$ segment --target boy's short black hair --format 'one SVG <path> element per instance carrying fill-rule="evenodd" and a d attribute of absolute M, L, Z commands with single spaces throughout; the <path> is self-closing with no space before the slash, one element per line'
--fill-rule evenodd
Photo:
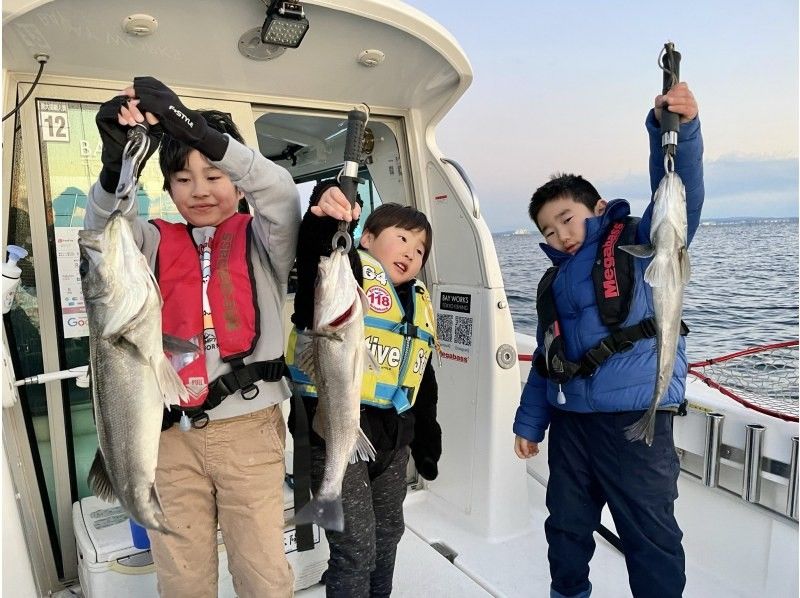
<path fill-rule="evenodd" d="M 163 190 L 170 191 L 170 176 L 175 173 L 185 168 L 188 155 L 194 148 L 164 133 L 159 150 L 159 163 L 164 179 Z M 198 113 L 204 118 L 209 127 L 221 133 L 226 133 L 239 142 L 244 143 L 242 135 L 228 113 L 215 110 L 202 110 Z"/>
<path fill-rule="evenodd" d="M 405 206 L 395 203 L 386 203 L 375 209 L 369 216 L 364 224 L 363 230 L 377 236 L 384 230 L 392 226 L 411 231 L 425 231 L 425 245 L 422 263 L 423 267 L 428 259 L 432 244 L 432 227 L 425 214 L 410 206 Z"/>
<path fill-rule="evenodd" d="M 532 221 L 539 227 L 537 220 L 538 213 L 546 203 L 564 197 L 570 198 L 574 201 L 582 204 L 593 211 L 601 196 L 592 184 L 579 175 L 563 173 L 558 173 L 551 176 L 550 180 L 535 191 L 529 205 L 529 215 Z"/>

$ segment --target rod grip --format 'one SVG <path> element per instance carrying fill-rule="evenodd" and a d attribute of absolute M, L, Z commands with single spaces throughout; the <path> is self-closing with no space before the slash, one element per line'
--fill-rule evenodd
<path fill-rule="evenodd" d="M 664 47 L 664 52 L 662 61 L 663 73 L 662 94 L 666 94 L 672 87 L 672 86 L 680 81 L 680 66 L 681 54 L 675 49 L 673 42 L 667 42 Z M 666 108 L 662 110 L 661 123 L 661 128 L 662 138 L 665 133 L 672 132 L 678 132 L 680 128 L 680 115 L 671 112 Z"/>
<path fill-rule="evenodd" d="M 358 162 L 361 150 L 365 128 L 367 120 L 367 115 L 361 110 L 353 109 L 348 114 L 348 121 L 344 155 L 345 162 Z"/>

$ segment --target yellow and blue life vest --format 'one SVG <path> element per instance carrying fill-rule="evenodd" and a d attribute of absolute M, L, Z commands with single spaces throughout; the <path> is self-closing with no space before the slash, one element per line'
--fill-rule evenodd
<path fill-rule="evenodd" d="M 363 288 L 370 304 L 365 316 L 365 342 L 380 367 L 378 371 L 366 369 L 362 380 L 361 403 L 367 405 L 386 409 L 394 407 L 399 414 L 412 407 L 429 358 L 435 343 L 435 319 L 432 302 L 428 290 L 422 282 L 414 281 L 409 314 L 404 309 L 394 287 L 381 264 L 365 251 L 359 250 L 363 275 Z M 316 388 L 306 374 L 296 366 L 299 358 L 297 354 L 297 330 L 293 327 L 287 346 L 287 364 L 293 381 L 302 395 L 316 397 Z"/>

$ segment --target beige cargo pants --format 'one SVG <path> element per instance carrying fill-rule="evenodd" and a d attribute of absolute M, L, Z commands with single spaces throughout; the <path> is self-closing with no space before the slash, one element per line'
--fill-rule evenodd
<path fill-rule="evenodd" d="M 210 423 L 204 428 L 181 432 L 177 425 L 161 434 L 156 484 L 172 535 L 149 531 L 160 596 L 167 598 L 216 598 L 218 581 L 217 521 L 222 532 L 236 593 L 241 598 L 281 598 L 293 595 L 293 573 L 284 553 L 283 536 L 284 523 L 283 502 L 285 426 L 279 404 L 253 413 Z"/>

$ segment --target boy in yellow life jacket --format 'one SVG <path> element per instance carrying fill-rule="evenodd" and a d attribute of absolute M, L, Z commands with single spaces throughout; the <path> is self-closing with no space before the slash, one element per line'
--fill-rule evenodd
<path fill-rule="evenodd" d="M 424 214 L 408 206 L 385 204 L 376 209 L 365 222 L 359 249 L 349 255 L 354 274 L 369 299 L 369 308 L 365 314 L 365 340 L 381 369 L 377 372 L 366 371 L 362 383 L 361 428 L 377 450 L 375 461 L 359 461 L 347 466 L 341 491 L 345 525 L 343 532 L 325 531 L 331 550 L 325 579 L 327 596 L 390 596 L 397 546 L 404 531 L 402 504 L 406 494 L 406 471 L 409 455 L 414 457 L 418 473 L 432 481 L 438 474 L 437 463 L 441 454 L 441 429 L 436 420 L 438 392 L 430 357 L 435 345 L 435 325 L 430 295 L 422 282 L 415 280 L 430 253 L 433 229 Z M 334 182 L 320 183 L 311 194 L 309 210 L 301 223 L 297 254 L 297 288 L 293 321 L 295 326 L 287 351 L 287 363 L 302 397 L 309 424 L 316 413 L 315 387 L 296 365 L 298 331 L 312 328 L 314 312 L 314 286 L 320 257 L 331 252 L 331 241 L 340 220 L 349 221 L 353 230 L 360 214 L 360 205 L 353 208 Z M 315 492 L 324 477 L 325 441 L 311 430 L 311 488 Z M 294 402 L 288 428 L 294 433 L 296 415 Z"/>

